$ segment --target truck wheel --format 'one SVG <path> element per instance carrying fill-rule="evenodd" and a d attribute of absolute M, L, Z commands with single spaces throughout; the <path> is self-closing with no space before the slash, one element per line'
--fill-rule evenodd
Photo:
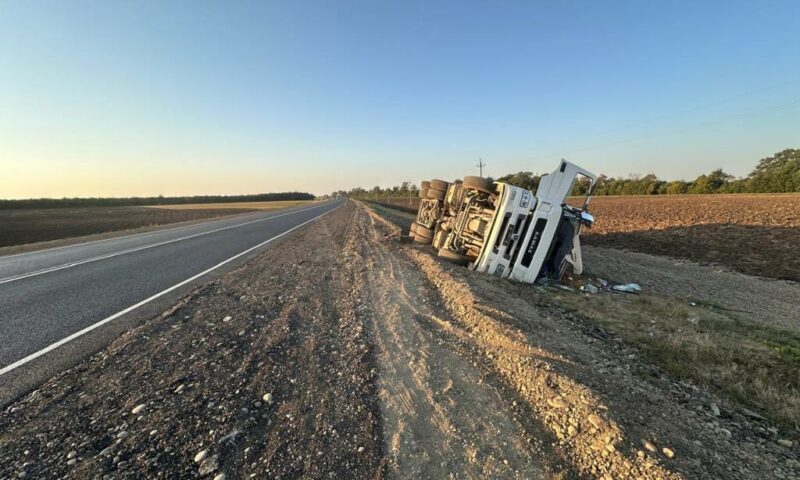
<path fill-rule="evenodd" d="M 439 190 L 432 188 L 430 188 L 427 192 L 427 197 L 430 198 L 438 200 L 444 200 L 446 196 L 446 191 Z"/>
<path fill-rule="evenodd" d="M 429 244 L 432 240 L 434 235 L 434 231 L 423 226 L 418 224 L 415 233 L 415 241 L 418 243 Z"/>
<path fill-rule="evenodd" d="M 427 192 L 430 186 L 430 182 L 428 181 L 423 181 L 420 183 L 419 192 L 419 197 L 425 199 L 423 198 L 427 198 Z"/>
<path fill-rule="evenodd" d="M 430 181 L 430 186 L 428 187 L 437 190 L 445 191 L 446 192 L 449 186 L 449 183 L 445 181 L 437 179 L 435 179 Z"/>
<path fill-rule="evenodd" d="M 445 248 L 443 248 L 438 250 L 438 256 L 446 260 L 461 266 L 465 266 L 468 265 L 470 258 Z"/>
<path fill-rule="evenodd" d="M 463 178 L 462 188 L 471 188 L 482 192 L 491 194 L 494 193 L 494 186 L 492 182 L 485 178 L 477 176 L 467 176 Z"/>

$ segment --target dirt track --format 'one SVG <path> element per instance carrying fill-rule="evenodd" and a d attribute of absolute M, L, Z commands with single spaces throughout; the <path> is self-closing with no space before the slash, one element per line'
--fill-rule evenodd
<path fill-rule="evenodd" d="M 538 287 L 518 285 L 442 263 L 427 252 L 401 240 L 401 229 L 352 203 L 289 236 L 240 269 L 199 290 L 176 307 L 118 339 L 106 349 L 9 406 L 0 419 L 0 477 L 188 478 L 204 476 L 298 478 L 797 478 L 800 474 L 797 447 L 778 446 L 760 424 L 733 411 L 719 418 L 708 413 L 706 405 L 724 403 L 693 385 L 674 382 L 616 339 L 553 304 Z"/>

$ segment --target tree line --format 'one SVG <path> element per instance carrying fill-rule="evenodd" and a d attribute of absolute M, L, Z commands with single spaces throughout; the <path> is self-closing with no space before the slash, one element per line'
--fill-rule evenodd
<path fill-rule="evenodd" d="M 627 178 L 600 175 L 593 195 L 658 195 L 681 194 L 746 193 L 777 193 L 800 192 L 800 149 L 786 149 L 771 156 L 761 159 L 749 175 L 739 179 L 718 168 L 691 181 L 681 180 L 670 181 L 659 179 L 655 174 L 639 175 L 632 175 Z M 384 189 L 376 186 L 369 190 L 358 188 L 333 193 L 337 195 L 360 199 L 379 199 L 385 197 L 402 197 L 418 195 L 417 187 L 404 182 L 401 186 Z M 495 180 L 534 191 L 537 189 L 542 175 L 526 171 L 501 176 Z M 573 195 L 585 195 L 588 191 L 589 185 L 588 180 L 579 180 L 573 190 Z"/>
<path fill-rule="evenodd" d="M 118 197 L 64 198 L 58 199 L 44 198 L 16 200 L 0 200 L 0 210 L 17 209 L 57 208 L 78 207 L 107 207 L 168 205 L 218 203 L 268 201 L 297 200 L 314 200 L 315 196 L 309 193 L 299 192 L 278 192 L 272 193 L 241 195 L 215 195 L 168 197 L 161 196 L 153 197 Z"/>
<path fill-rule="evenodd" d="M 400 186 L 396 186 L 383 188 L 376 186 L 368 190 L 360 187 L 353 188 L 347 191 L 343 190 L 333 192 L 330 196 L 337 197 L 346 197 L 365 200 L 370 199 L 375 199 L 400 197 L 403 198 L 419 196 L 419 190 L 418 186 L 404 181 Z"/>

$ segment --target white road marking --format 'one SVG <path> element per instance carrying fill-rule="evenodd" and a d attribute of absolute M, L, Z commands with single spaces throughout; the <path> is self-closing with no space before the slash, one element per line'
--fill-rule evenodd
<path fill-rule="evenodd" d="M 318 205 L 304 209 L 287 212 L 282 214 L 259 219 L 234 225 L 231 225 L 208 231 L 185 236 L 161 242 L 141 246 L 108 254 L 102 255 L 39 270 L 0 279 L 0 284 L 8 283 L 81 265 L 122 255 L 169 244 L 214 233 L 226 230 L 266 221 L 284 216 L 302 212 L 325 206 L 326 205 Z"/>
<path fill-rule="evenodd" d="M 165 224 L 163 228 L 117 236 L 77 243 L 17 253 L 16 254 L 0 255 L 0 261 L 7 259 L 30 255 L 83 246 L 91 244 L 100 243 L 121 239 L 160 233 L 173 230 L 186 229 L 207 223 L 221 222 L 242 217 L 253 216 L 262 213 L 258 211 L 234 214 L 229 216 L 213 217 L 200 220 L 190 220 L 188 224 L 182 222 L 178 225 L 169 226 L 169 224 Z M 114 232 L 99 232 L 102 233 L 115 233 Z M 14 246 L 9 246 L 4 248 L 9 248 Z"/>
<path fill-rule="evenodd" d="M 335 208 L 323 213 L 269 239 L 243 251 L 201 272 L 170 287 L 120 311 L 72 334 L 42 349 L 0 369 L 0 376 L 5 374 L 63 345 L 93 330 L 118 318 L 160 297 L 189 283 L 252 251 L 261 247 L 287 234 L 340 208 L 342 204 Z"/>

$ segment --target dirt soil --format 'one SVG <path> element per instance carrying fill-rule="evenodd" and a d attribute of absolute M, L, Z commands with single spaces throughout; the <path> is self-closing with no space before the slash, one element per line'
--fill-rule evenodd
<path fill-rule="evenodd" d="M 798 445 L 778 445 L 765 425 L 734 410 L 717 417 L 708 412 L 708 404 L 723 402 L 701 388 L 674 380 L 641 359 L 631 347 L 548 300 L 548 293 L 534 286 L 515 284 L 444 263 L 427 251 L 404 240 L 401 228 L 351 201 L 345 206 L 279 241 L 243 267 L 198 290 L 175 307 L 117 339 L 112 345 L 8 406 L 0 418 L 0 478 L 200 478 L 387 478 L 799 478 Z"/>
<path fill-rule="evenodd" d="M 56 240 L 114 232 L 143 230 L 149 227 L 211 218 L 254 211 L 254 208 L 243 208 L 171 209 L 140 207 L 88 207 L 82 208 L 29 209 L 9 210 L 0 210 L 0 254 L 19 253 L 6 247 L 35 243 L 42 244 Z"/>
<path fill-rule="evenodd" d="M 800 194 L 737 194 L 733 195 L 686 195 L 594 197 L 590 207 L 597 220 L 593 228 L 584 231 L 583 236 L 587 244 L 687 259 L 706 264 L 717 264 L 746 274 L 772 278 L 800 281 L 800 232 Z"/>

